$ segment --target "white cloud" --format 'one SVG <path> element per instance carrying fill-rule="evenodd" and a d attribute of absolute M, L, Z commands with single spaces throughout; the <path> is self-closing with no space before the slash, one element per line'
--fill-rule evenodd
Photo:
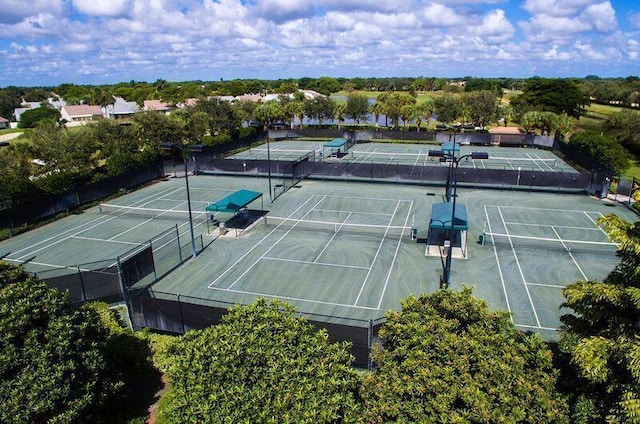
<path fill-rule="evenodd" d="M 131 8 L 131 0 L 72 0 L 72 3 L 75 9 L 80 13 L 92 16 L 118 16 L 123 14 Z"/>
<path fill-rule="evenodd" d="M 422 11 L 422 16 L 431 26 L 442 27 L 458 25 L 463 23 L 462 17 L 451 8 L 438 3 L 432 3 Z"/>
<path fill-rule="evenodd" d="M 534 15 L 541 14 L 558 17 L 566 17 L 575 14 L 581 10 L 593 4 L 600 3 L 600 0 L 526 0 L 522 6 L 523 9 Z"/>
<path fill-rule="evenodd" d="M 640 29 L 640 13 L 632 13 L 628 15 L 628 20 L 632 29 Z"/>
<path fill-rule="evenodd" d="M 469 31 L 473 34 L 478 36 L 485 37 L 489 40 L 494 43 L 507 41 L 514 35 L 515 29 L 511 23 L 506 19 L 505 12 L 499 9 L 493 11 L 482 18 L 482 22 L 476 26 L 470 26 Z"/>
<path fill-rule="evenodd" d="M 48 14 L 57 16 L 61 16 L 64 11 L 64 7 L 63 0 L 32 0 L 28 1 L 22 0 L 0 0 L 0 23 L 14 23 L 28 17 L 40 14 Z"/>
<path fill-rule="evenodd" d="M 24 7 L 25 0 L 0 0 L 0 5 L 18 5 L 11 18 L 0 16 L 0 49 L 8 53 L 0 56 L 0 87 L 12 78 L 29 82 L 33 75 L 65 82 L 89 82 L 168 79 L 173 80 L 235 78 L 279 78 L 328 75 L 347 76 L 429 75 L 442 76 L 469 75 L 528 75 L 534 63 L 538 72 L 565 72 L 575 75 L 575 69 L 600 66 L 604 69 L 638 69 L 634 61 L 640 56 L 640 47 L 633 34 L 618 30 L 615 11 L 611 2 L 600 0 L 519 0 L 515 2 L 531 14 L 526 21 L 512 22 L 512 0 L 401 0 L 394 2 L 377 2 L 366 0 L 33 0 L 31 9 Z M 625 16 L 640 28 L 640 14 Z M 486 7 L 491 4 L 501 5 L 493 9 Z"/>
<path fill-rule="evenodd" d="M 600 32 L 607 32 L 614 31 L 617 27 L 617 22 L 615 12 L 609 1 L 589 6 L 580 14 L 580 19 L 584 22 L 588 22 L 592 23 L 595 29 Z"/>

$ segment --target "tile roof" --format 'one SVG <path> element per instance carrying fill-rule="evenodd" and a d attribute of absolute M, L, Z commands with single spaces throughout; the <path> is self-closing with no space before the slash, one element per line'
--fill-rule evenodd
<path fill-rule="evenodd" d="M 170 105 L 166 103 L 159 100 L 144 100 L 144 106 L 145 110 L 156 111 L 170 110 L 171 109 Z"/>
<path fill-rule="evenodd" d="M 101 116 L 103 115 L 102 111 L 99 106 L 95 105 L 68 105 L 63 107 L 63 108 L 70 117 L 81 116 Z"/>

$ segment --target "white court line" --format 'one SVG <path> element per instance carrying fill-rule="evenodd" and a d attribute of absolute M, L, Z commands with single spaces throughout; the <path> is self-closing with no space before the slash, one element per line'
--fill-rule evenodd
<path fill-rule="evenodd" d="M 40 241 L 22 249 L 12 252 L 12 254 L 19 253 L 23 251 L 38 245 L 49 242 L 51 240 L 73 231 L 78 231 L 78 229 L 86 225 L 92 224 L 97 221 L 104 221 L 104 216 L 100 216 L 87 222 L 59 233 L 46 239 Z M 171 190 L 172 189 L 167 189 L 163 191 Z M 22 256 L 28 256 L 27 254 Z M 143 199 L 141 200 L 147 200 Z M 49 247 L 49 245 L 46 246 Z M 90 227 L 93 228 L 95 227 Z"/>
<path fill-rule="evenodd" d="M 41 244 L 46 241 L 50 240 L 72 231 L 78 231 L 73 234 L 51 243 L 38 249 L 32 251 L 27 254 L 21 256 L 16 259 L 20 259 L 34 254 L 34 253 L 51 248 L 51 246 L 67 241 L 72 236 L 78 235 L 111 221 L 120 217 L 116 215 L 106 219 L 102 217 L 97 218 L 90 221 L 92 223 L 95 221 L 101 220 L 96 224 L 89 227 L 79 230 L 79 228 L 83 227 L 86 223 L 49 238 L 44 241 L 39 242 L 29 247 Z M 155 198 L 152 200 L 150 195 L 149 197 L 133 203 L 133 204 L 151 199 L 149 201 L 143 204 L 143 206 L 155 200 Z M 25 248 L 18 251 L 19 252 L 29 248 Z"/>
<path fill-rule="evenodd" d="M 562 209 L 542 208 L 536 208 L 523 206 L 503 205 L 485 205 L 487 206 L 505 209 L 509 208 L 512 209 L 523 209 L 533 211 L 541 211 L 564 212 L 568 212 L 580 214 L 588 213 L 582 210 L 566 210 Z M 593 211 L 592 213 L 598 213 L 600 212 Z"/>
<path fill-rule="evenodd" d="M 116 243 L 132 245 L 136 245 L 137 246 L 141 245 L 141 243 L 131 242 L 126 241 L 112 240 L 96 238 L 79 236 L 73 236 L 73 235 L 68 238 L 74 239 L 103 242 Z"/>
<path fill-rule="evenodd" d="M 229 272 L 233 269 L 247 256 L 254 250 L 257 248 L 270 236 L 281 226 L 278 225 L 250 249 L 234 263 L 229 267 L 212 282 L 208 286 L 208 288 L 213 289 L 216 287 L 211 287 L 215 284 Z M 288 218 L 292 217 L 296 212 L 302 208 L 316 196 L 313 195 L 289 215 Z"/>
<path fill-rule="evenodd" d="M 517 267 L 521 276 L 533 313 L 536 320 L 536 322 L 540 327 L 540 322 L 534 305 L 532 299 L 524 274 L 515 249 L 506 224 L 501 210 L 499 207 L 498 211 L 505 228 L 505 232 L 507 235 L 514 257 L 516 261 Z"/>
<path fill-rule="evenodd" d="M 589 216 L 589 212 L 585 211 L 584 212 L 584 213 L 591 222 L 593 222 L 594 226 L 604 234 L 607 236 L 607 239 L 610 240 L 609 236 L 603 228 L 598 225 L 596 221 L 591 218 L 591 216 Z M 598 213 L 601 217 L 602 215 L 602 214 L 598 212 L 591 212 L 594 213 Z"/>
<path fill-rule="evenodd" d="M 552 226 L 551 228 L 571 258 L 584 278 L 584 281 L 589 281 L 588 278 L 578 263 L 568 247 L 562 239 L 554 227 Z"/>
<path fill-rule="evenodd" d="M 379 310 L 380 308 L 389 283 L 391 274 L 395 264 L 398 254 L 401 243 L 401 240 L 398 241 L 392 262 L 389 268 L 383 289 L 383 290 L 380 296 L 378 304 L 376 309 Z M 405 220 L 404 226 L 407 227 L 409 217 L 413 208 L 413 202 L 412 200 Z"/>
<path fill-rule="evenodd" d="M 536 153 L 533 158 L 533 159 L 537 159 L 548 168 L 550 172 L 554 172 L 556 170 L 551 166 L 550 166 L 544 158 L 540 157 L 540 155 Z M 528 155 L 531 156 L 531 154 Z"/>
<path fill-rule="evenodd" d="M 326 243 L 324 247 L 321 251 L 316 257 L 313 262 L 316 263 L 329 246 L 335 238 L 337 236 L 338 232 L 343 226 L 345 222 L 349 219 L 352 214 L 351 211 L 347 216 L 342 222 L 340 226 L 337 231 L 336 230 L 330 239 L 330 240 Z"/>
<path fill-rule="evenodd" d="M 370 268 L 365 266 L 343 265 L 331 263 L 324 263 L 322 262 L 297 260 L 284 258 L 268 257 L 264 257 L 261 259 L 270 260 L 288 262 L 293 263 L 313 265 L 328 266 L 328 267 L 341 268 L 354 269 L 367 270 Z"/>
<path fill-rule="evenodd" d="M 367 197 L 361 197 L 349 196 L 329 195 L 325 195 L 324 197 L 328 199 L 336 198 L 341 199 L 353 199 L 357 201 L 368 200 L 373 200 L 387 202 L 394 202 L 400 200 L 396 198 L 389 198 Z M 407 201 L 402 199 L 401 199 L 403 201 Z"/>
<path fill-rule="evenodd" d="M 575 229 L 585 231 L 597 231 L 600 229 L 598 228 L 587 227 L 565 226 L 559 225 L 539 224 L 531 223 L 513 222 L 510 221 L 505 224 L 518 225 L 526 226 L 545 227 L 569 229 Z"/>
<path fill-rule="evenodd" d="M 268 297 L 278 299 L 289 300 L 310 303 L 328 305 L 342 307 L 362 309 L 369 310 L 376 310 L 376 309 L 369 307 L 356 306 L 347 304 L 336 303 L 332 302 L 320 301 L 306 299 L 287 296 L 274 295 L 262 293 L 243 291 L 238 290 L 234 289 L 226 289 L 214 287 L 209 287 L 210 289 L 234 293 L 263 297 Z"/>
<path fill-rule="evenodd" d="M 531 329 L 543 330 L 558 331 L 558 328 L 547 327 L 537 326 L 533 326 L 521 324 L 515 324 L 514 323 L 515 327 L 519 327 Z"/>
<path fill-rule="evenodd" d="M 92 270 L 81 268 L 76 267 L 78 266 L 64 266 L 55 264 L 41 263 L 43 262 L 27 261 L 20 260 L 16 259 L 4 258 L 1 260 L 5 261 L 12 262 L 20 264 L 28 263 L 30 264 L 42 266 L 59 269 L 68 269 L 78 271 L 76 270 L 85 271 L 90 271 Z M 43 270 L 46 271 L 48 270 Z M 42 272 L 44 271 L 39 271 Z"/>
<path fill-rule="evenodd" d="M 513 322 L 513 316 L 509 301 L 505 282 L 500 263 L 498 254 L 497 253 L 497 249 L 493 234 L 489 217 L 486 204 L 484 207 L 488 228 L 491 235 L 493 247 L 494 254 L 496 261 L 501 282 L 508 312 L 509 312 L 511 321 Z"/>
<path fill-rule="evenodd" d="M 543 287 L 556 288 L 563 289 L 567 286 L 555 285 L 551 284 L 535 283 L 527 283 L 527 285 L 532 286 L 538 286 Z"/>
<path fill-rule="evenodd" d="M 255 260 L 253 264 L 251 264 L 231 285 L 226 289 L 231 289 L 250 271 L 273 249 L 298 225 L 299 220 L 290 228 L 274 243 L 273 243 L 271 247 L 265 251 L 261 257 Z M 303 219 L 309 214 L 313 211 L 314 207 L 318 205 L 325 200 L 323 196 L 313 207 L 303 215 L 301 219 Z"/>
<path fill-rule="evenodd" d="M 378 257 L 385 239 L 385 237 L 383 237 L 378 247 L 373 260 L 362 284 L 360 290 L 356 299 L 353 306 L 357 305 L 357 304 L 362 294 L 368 280 L 370 276 L 376 261 Z M 402 201 L 398 200 L 394 211 L 393 215 L 387 224 L 387 228 L 384 235 L 385 236 L 388 232 L 392 222 L 393 222 L 393 217 L 397 212 L 398 209 L 401 202 Z"/>
<path fill-rule="evenodd" d="M 534 159 L 531 154 L 527 154 L 527 157 L 530 159 L 532 159 L 532 161 L 542 172 L 546 172 L 546 170 L 541 166 L 540 165 L 536 159 L 535 161 L 535 157 Z"/>
<path fill-rule="evenodd" d="M 361 215 L 385 216 L 391 216 L 391 214 L 383 213 L 361 212 L 352 211 L 344 210 L 321 209 L 314 209 L 314 212 L 322 212 L 341 213 L 345 213 Z"/>

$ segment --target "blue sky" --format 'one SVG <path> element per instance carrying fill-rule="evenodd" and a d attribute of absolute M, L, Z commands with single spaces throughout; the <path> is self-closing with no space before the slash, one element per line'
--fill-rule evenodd
<path fill-rule="evenodd" d="M 0 88 L 9 85 L 107 84 L 131 80 L 152 82 L 160 78 L 173 81 L 249 78 L 268 79 L 328 76 L 343 77 L 435 76 L 440 77 L 562 77 L 594 75 L 609 77 L 640 75 L 640 2 L 636 0 L 404 0 L 387 1 L 353 0 L 0 0 Z"/>

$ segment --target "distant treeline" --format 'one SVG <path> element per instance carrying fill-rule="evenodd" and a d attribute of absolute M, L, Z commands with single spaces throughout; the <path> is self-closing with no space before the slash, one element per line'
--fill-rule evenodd
<path fill-rule="evenodd" d="M 66 83 L 55 87 L 20 87 L 10 86 L 0 89 L 0 116 L 10 119 L 14 110 L 24 101 L 38 102 L 50 97 L 54 94 L 62 98 L 69 104 L 109 104 L 113 95 L 141 104 L 145 99 L 156 99 L 177 104 L 189 98 L 200 98 L 214 95 L 223 96 L 238 96 L 244 94 L 291 93 L 299 89 L 307 89 L 316 91 L 326 95 L 340 91 L 353 91 L 358 90 L 379 92 L 400 91 L 418 92 L 439 91 L 449 91 L 453 92 L 485 90 L 521 90 L 529 79 L 517 78 L 476 78 L 467 76 L 459 78 L 413 77 L 367 78 L 340 78 L 326 77 L 270 80 L 244 79 L 212 81 L 195 81 L 173 82 L 159 79 L 154 82 L 129 81 L 110 85 L 78 85 Z M 566 78 L 578 85 L 582 91 L 591 101 L 607 104 L 614 104 L 625 107 L 637 107 L 640 102 L 640 77 L 634 76 L 623 78 L 601 78 L 594 75 L 584 78 Z"/>

